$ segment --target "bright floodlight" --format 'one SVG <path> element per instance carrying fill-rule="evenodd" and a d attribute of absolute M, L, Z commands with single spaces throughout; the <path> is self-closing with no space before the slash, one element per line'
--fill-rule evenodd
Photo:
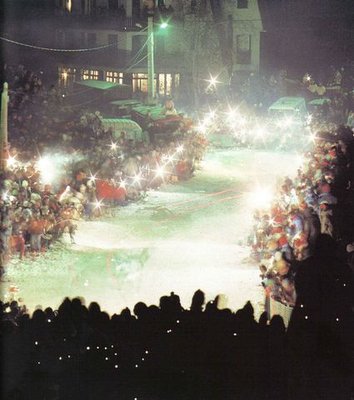
<path fill-rule="evenodd" d="M 40 172 L 41 180 L 43 184 L 52 184 L 56 174 L 56 169 L 54 165 L 53 161 L 50 157 L 46 156 L 39 159 L 37 163 L 37 168 Z"/>
<path fill-rule="evenodd" d="M 1 197 L 3 201 L 7 201 L 9 199 L 9 195 L 7 190 L 6 192 L 2 193 Z"/>
<path fill-rule="evenodd" d="M 268 188 L 264 188 L 258 187 L 255 191 L 250 193 L 250 198 L 249 196 L 250 204 L 256 209 L 266 209 L 270 208 L 273 199 L 273 195 L 272 191 Z"/>
<path fill-rule="evenodd" d="M 17 161 L 15 156 L 9 156 L 7 160 L 6 159 L 7 165 L 7 167 L 11 169 L 11 168 L 15 167 Z"/>
<path fill-rule="evenodd" d="M 121 180 L 119 184 L 119 188 L 127 189 L 126 188 L 126 181 L 125 180 Z"/>
<path fill-rule="evenodd" d="M 168 157 L 167 155 L 166 161 L 167 159 L 167 163 L 173 163 L 176 159 L 175 160 L 174 155 L 169 155 Z M 178 148 L 177 151 L 178 153 Z"/>
<path fill-rule="evenodd" d="M 112 142 L 110 146 L 112 151 L 115 151 L 117 148 L 117 143 L 113 142 Z"/>
<path fill-rule="evenodd" d="M 133 178 L 133 183 L 135 184 L 139 184 L 141 181 L 142 180 L 141 173 L 136 174 Z"/>
<path fill-rule="evenodd" d="M 92 184 L 93 183 L 97 180 L 96 175 L 97 174 L 92 174 L 92 172 L 89 178 L 89 180 Z"/>
<path fill-rule="evenodd" d="M 158 177 L 163 178 L 163 177 L 165 173 L 164 167 L 159 165 L 156 169 L 155 171 L 156 177 L 156 178 Z"/>
<path fill-rule="evenodd" d="M 218 81 L 217 78 L 218 77 L 212 77 L 214 76 L 210 75 L 210 79 L 205 80 L 209 83 L 209 88 L 214 87 L 212 88 L 216 88 L 216 86 L 218 83 L 222 83 Z"/>
<path fill-rule="evenodd" d="M 262 137 L 266 136 L 267 132 L 264 128 L 264 127 L 259 126 L 255 129 L 254 133 L 257 139 L 258 138 L 264 138 Z"/>
<path fill-rule="evenodd" d="M 237 115 L 236 111 L 232 109 L 231 109 L 225 114 L 227 114 L 227 118 L 229 122 L 234 122 L 235 118 L 236 120 Z"/>
<path fill-rule="evenodd" d="M 309 81 L 307 82 L 311 81 L 312 78 L 310 74 L 307 73 L 305 76 L 306 81 Z"/>
<path fill-rule="evenodd" d="M 160 28 L 165 29 L 168 27 L 168 23 L 167 22 L 163 22 L 162 24 L 161 22 Z"/>
<path fill-rule="evenodd" d="M 315 132 L 310 132 L 309 137 L 310 142 L 315 143 L 315 142 L 317 138 L 317 133 Z"/>
<path fill-rule="evenodd" d="M 306 123 L 308 124 L 312 124 L 311 123 L 313 119 L 313 115 L 312 114 L 308 114 L 310 115 L 307 115 L 306 119 Z"/>
<path fill-rule="evenodd" d="M 98 201 L 94 202 L 94 209 L 101 209 L 103 200 L 96 200 Z"/>
<path fill-rule="evenodd" d="M 286 127 L 290 127 L 293 123 L 294 121 L 292 117 L 290 116 L 289 116 L 285 118 L 284 121 L 284 126 Z"/>
<path fill-rule="evenodd" d="M 200 123 L 196 126 L 196 130 L 201 133 L 204 133 L 206 129 L 205 122 L 201 123 L 203 122 L 198 122 Z"/>
<path fill-rule="evenodd" d="M 290 116 L 286 117 L 285 117 L 276 122 L 277 127 L 282 128 L 289 128 L 293 123 L 294 122 L 292 117 Z"/>

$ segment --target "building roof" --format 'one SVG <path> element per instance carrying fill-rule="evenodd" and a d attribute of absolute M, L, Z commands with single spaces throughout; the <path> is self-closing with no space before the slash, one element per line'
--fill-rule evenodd
<path fill-rule="evenodd" d="M 82 80 L 78 81 L 75 81 L 75 83 L 84 86 L 94 89 L 103 90 L 108 90 L 116 88 L 125 87 L 129 87 L 129 85 L 116 83 L 103 81 L 95 80 Z"/>
<path fill-rule="evenodd" d="M 298 109 L 304 105 L 305 103 L 305 99 L 301 97 L 282 97 L 272 104 L 269 108 L 269 110 L 291 110 Z"/>

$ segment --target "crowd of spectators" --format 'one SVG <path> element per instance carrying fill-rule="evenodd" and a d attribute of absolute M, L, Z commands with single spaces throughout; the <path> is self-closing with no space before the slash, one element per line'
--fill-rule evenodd
<path fill-rule="evenodd" d="M 152 142 L 140 140 L 134 140 L 123 130 L 117 138 L 111 130 L 104 127 L 100 112 L 70 110 L 62 104 L 62 95 L 53 87 L 46 89 L 38 76 L 20 66 L 16 69 L 7 68 L 7 78 L 10 86 L 9 125 L 10 146 L 7 157 L 7 168 L 2 177 L 0 206 L 1 210 L 1 258 L 3 266 L 11 255 L 18 252 L 22 258 L 28 249 L 36 254 L 48 248 L 54 239 L 60 238 L 64 231 L 69 231 L 71 239 L 74 242 L 75 221 L 81 218 L 91 219 L 101 215 L 103 210 L 138 199 L 149 189 L 156 189 L 163 183 L 174 183 L 191 177 L 203 155 L 206 145 L 204 138 L 193 130 L 178 132 L 175 136 L 162 137 Z"/>
<path fill-rule="evenodd" d="M 327 234 L 340 244 L 340 255 L 343 260 L 347 259 L 353 272 L 354 266 L 352 261 L 354 237 L 354 139 L 352 130 L 347 127 L 341 127 L 334 132 L 320 132 L 315 135 L 313 150 L 305 154 L 303 166 L 299 168 L 296 178 L 291 179 L 287 177 L 277 185 L 275 198 L 268 210 L 258 210 L 255 214 L 255 220 L 254 233 L 250 241 L 253 249 L 253 254 L 260 264 L 262 280 L 267 296 L 282 302 L 287 305 L 294 306 L 296 299 L 294 280 L 299 262 L 305 261 L 313 256 L 315 243 L 320 234 Z"/>

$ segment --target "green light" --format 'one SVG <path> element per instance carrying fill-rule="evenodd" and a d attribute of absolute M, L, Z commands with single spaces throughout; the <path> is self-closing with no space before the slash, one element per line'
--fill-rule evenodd
<path fill-rule="evenodd" d="M 168 23 L 167 22 L 163 22 L 162 24 L 161 22 L 160 28 L 162 29 L 166 29 L 168 27 Z"/>

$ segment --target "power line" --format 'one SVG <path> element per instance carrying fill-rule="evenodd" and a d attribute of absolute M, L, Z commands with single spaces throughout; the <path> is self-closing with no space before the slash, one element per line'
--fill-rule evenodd
<path fill-rule="evenodd" d="M 135 63 L 131 65 L 125 69 L 124 70 L 123 72 L 129 72 L 133 67 L 137 65 L 148 57 L 146 54 L 144 57 L 139 60 Z"/>
<path fill-rule="evenodd" d="M 137 52 L 133 58 L 131 59 L 129 63 L 134 63 L 139 56 L 140 56 L 143 51 L 143 50 L 147 44 L 149 40 L 149 38 L 147 38 L 147 39 L 143 45 Z"/>
<path fill-rule="evenodd" d="M 115 46 L 119 43 L 117 42 L 102 46 L 90 48 L 72 49 L 67 49 L 51 48 L 33 45 L 20 42 L 6 38 L 0 36 L 0 40 L 13 44 L 44 51 L 61 52 L 82 52 L 95 51 Z"/>

